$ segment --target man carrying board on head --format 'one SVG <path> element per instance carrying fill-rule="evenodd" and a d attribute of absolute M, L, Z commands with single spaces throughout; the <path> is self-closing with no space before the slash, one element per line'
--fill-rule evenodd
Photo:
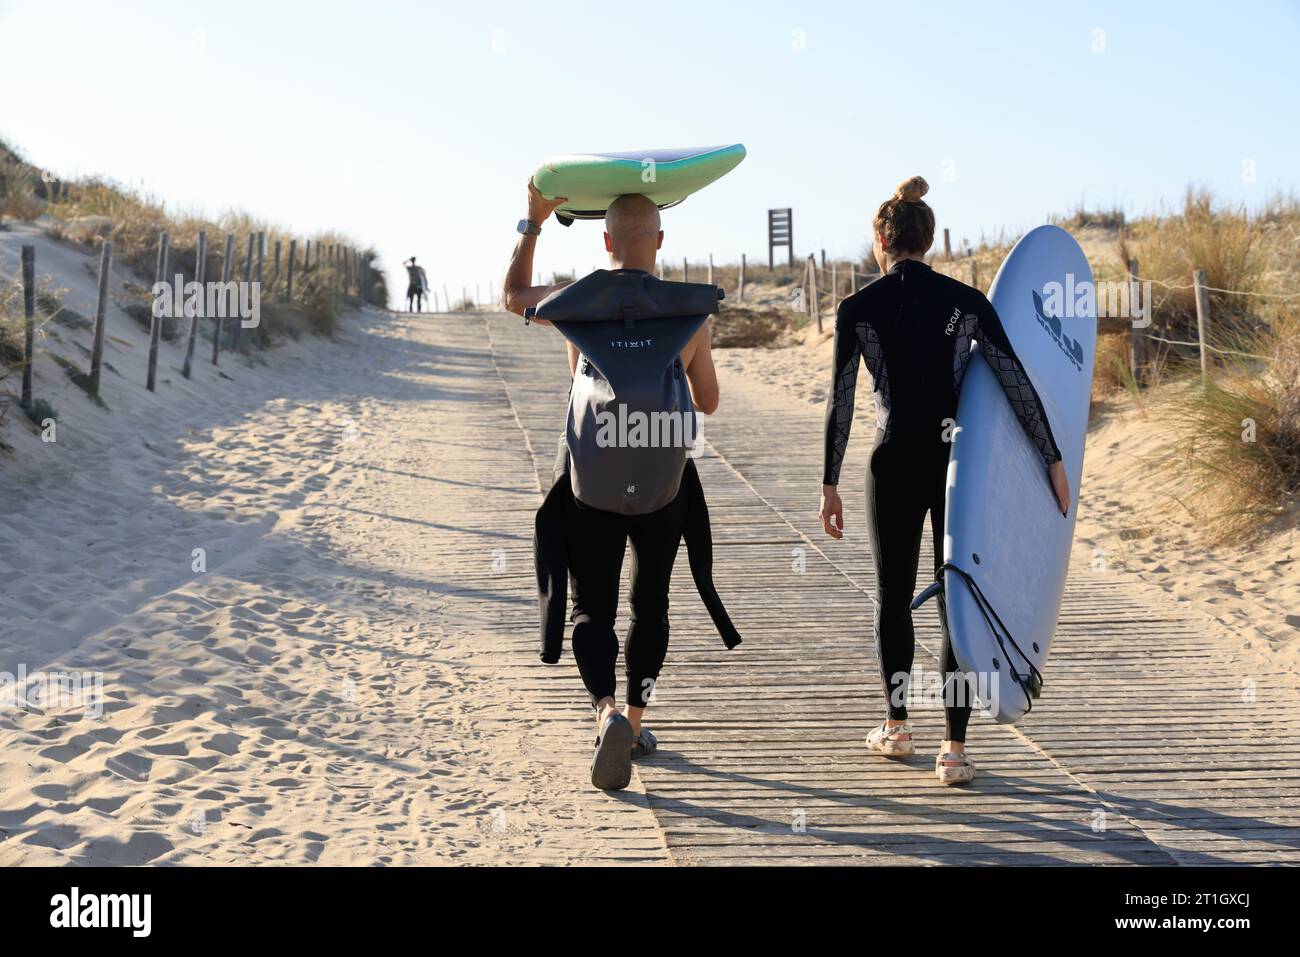
<path fill-rule="evenodd" d="M 606 213 L 604 240 L 611 266 L 571 283 L 531 286 L 534 252 L 541 225 L 566 199 L 546 199 L 529 180 L 527 211 L 502 289 L 505 308 L 541 324 L 553 325 L 566 337 L 572 384 L 567 428 L 553 486 L 536 518 L 535 549 L 541 606 L 542 660 L 552 664 L 560 658 L 568 582 L 572 580 L 572 651 L 596 713 L 598 732 L 591 768 L 591 783 L 601 789 L 618 790 L 630 783 L 632 757 L 648 757 L 656 748 L 655 736 L 642 727 L 643 714 L 652 697 L 668 649 L 668 586 L 679 544 L 685 538 L 693 579 L 728 648 L 740 641 L 712 585 L 708 515 L 693 458 L 696 408 L 708 415 L 718 408 L 719 388 L 709 344 L 709 315 L 716 312 L 721 290 L 704 284 L 664 283 L 652 274 L 663 236 L 657 206 L 642 194 L 616 197 Z M 620 647 L 614 631 L 622 563 L 628 540 L 632 545 L 630 623 L 625 645 L 626 715 L 616 704 L 616 665 Z M 648 440 L 638 430 L 646 422 L 666 423 L 664 441 Z"/>
<path fill-rule="evenodd" d="M 407 292 L 408 312 L 422 312 L 424 299 L 428 292 L 428 281 L 426 272 L 422 266 L 417 266 L 414 256 L 403 264 L 408 272 L 408 288 Z"/>

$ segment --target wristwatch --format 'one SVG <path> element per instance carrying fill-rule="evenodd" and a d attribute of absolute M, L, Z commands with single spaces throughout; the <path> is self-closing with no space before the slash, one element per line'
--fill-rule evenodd
<path fill-rule="evenodd" d="M 517 226 L 517 231 L 522 234 L 536 236 L 541 234 L 541 226 L 538 224 L 526 219 L 521 219 Z"/>

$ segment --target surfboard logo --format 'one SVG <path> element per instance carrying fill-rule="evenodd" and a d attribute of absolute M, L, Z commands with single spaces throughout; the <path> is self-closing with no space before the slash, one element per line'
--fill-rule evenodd
<path fill-rule="evenodd" d="M 1037 320 L 1041 326 L 1049 332 L 1063 352 L 1069 359 L 1078 372 L 1082 373 L 1084 361 L 1084 350 L 1082 344 L 1065 333 L 1060 319 L 1047 313 L 1042 298 L 1037 291 L 1031 290 Z"/>

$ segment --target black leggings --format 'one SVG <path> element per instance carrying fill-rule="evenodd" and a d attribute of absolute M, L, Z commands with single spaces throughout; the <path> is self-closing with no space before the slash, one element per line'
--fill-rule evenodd
<path fill-rule="evenodd" d="M 615 695 L 619 643 L 614 631 L 622 563 L 628 539 L 632 545 L 631 585 L 629 594 L 630 620 L 625 649 L 628 706 L 647 707 L 665 658 L 669 639 L 668 594 L 673 565 L 683 531 L 686 506 L 685 496 L 680 494 L 669 505 L 651 514 L 627 516 L 591 508 L 574 501 L 567 526 L 572 606 L 572 649 L 584 684 L 594 703 Z"/>
<path fill-rule="evenodd" d="M 927 512 L 930 516 L 936 573 L 942 562 L 947 446 L 910 451 L 890 444 L 879 432 L 867 474 L 866 489 L 869 540 L 875 567 L 877 608 L 874 624 L 879 670 L 891 720 L 907 719 L 906 702 L 914 655 L 915 641 L 910 605 L 916 590 L 920 545 Z M 971 694 L 966 680 L 954 674 L 959 670 L 952 649 L 942 594 L 937 598 L 943 639 L 942 655 L 944 680 L 946 739 L 964 743 L 971 707 Z"/>

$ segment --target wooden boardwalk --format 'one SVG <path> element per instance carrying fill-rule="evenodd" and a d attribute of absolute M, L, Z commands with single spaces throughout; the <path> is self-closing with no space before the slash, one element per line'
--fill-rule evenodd
<path fill-rule="evenodd" d="M 860 422 L 843 472 L 848 538 L 836 543 L 823 536 L 815 516 L 821 469 L 821 409 L 797 403 L 778 390 L 724 376 L 722 410 L 704 423 L 707 450 L 699 463 L 713 518 L 719 588 L 746 641 L 738 650 L 723 650 L 681 564 L 673 590 L 673 638 L 649 721 L 662 746 L 655 758 L 639 764 L 630 802 L 643 808 L 641 788 L 672 861 L 685 864 L 1208 864 L 1300 862 L 1300 692 L 1292 676 L 1212 630 L 1207 620 L 1129 577 L 1073 568 L 1043 696 L 1023 724 L 1013 729 L 975 716 L 969 741 L 981 775 L 968 789 L 941 788 L 933 778 L 933 756 L 942 732 L 941 711 L 913 710 L 918 755 L 902 763 L 867 753 L 862 738 L 882 714 L 870 628 L 873 569 L 865 543 L 862 483 L 870 431 Z M 560 338 L 509 316 L 432 319 L 461 344 L 471 323 L 489 344 L 498 381 L 483 387 L 498 407 L 484 445 L 520 453 L 536 475 L 463 475 L 482 486 L 548 486 L 568 388 Z M 510 649 L 510 683 L 550 718 L 536 750 L 585 748 L 591 729 L 569 647 L 560 665 L 547 667 L 536 656 L 536 613 L 514 601 L 500 612 L 501 646 Z M 940 640 L 933 605 L 917 614 L 918 668 L 933 669 Z M 529 521 L 535 503 L 511 501 L 493 523 Z M 531 574 L 531 551 L 512 536 L 512 568 Z M 652 859 L 657 841 L 625 838 Z"/>

